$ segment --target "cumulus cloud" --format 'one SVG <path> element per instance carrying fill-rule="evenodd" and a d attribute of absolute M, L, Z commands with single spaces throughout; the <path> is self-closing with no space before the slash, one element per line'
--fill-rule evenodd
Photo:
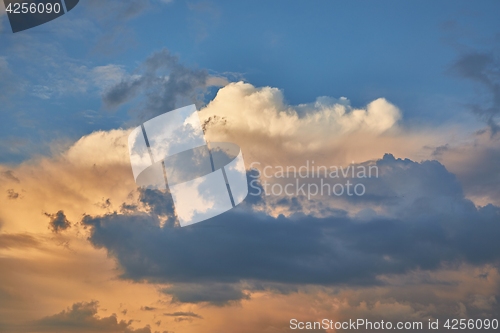
<path fill-rule="evenodd" d="M 360 162 L 379 158 L 387 152 L 416 159 L 426 157 L 430 154 L 424 150 L 424 146 L 446 141 L 444 133 L 449 134 L 450 130 L 443 131 L 418 129 L 408 130 L 398 124 L 403 112 L 382 97 L 361 108 L 352 107 L 346 98 L 335 99 L 330 97 L 320 97 L 314 103 L 295 106 L 285 104 L 282 92 L 278 89 L 269 87 L 258 88 L 247 83 L 239 82 L 230 84 L 219 90 L 215 98 L 205 107 L 198 112 L 204 124 L 205 134 L 208 140 L 216 142 L 223 141 L 235 142 L 241 146 L 247 163 L 257 161 L 264 165 L 299 165 L 308 159 L 321 163 L 345 165 L 353 161 Z"/>
<path fill-rule="evenodd" d="M 68 149 L 59 153 L 55 152 L 52 157 L 38 157 L 14 167 L 0 166 L 0 192 L 6 194 L 10 190 L 23 196 L 28 200 L 16 200 L 17 204 L 18 216 L 24 219 L 24 226 L 18 225 L 14 222 L 7 222 L 3 225 L 6 231 L 18 231 L 28 227 L 34 232 L 42 232 L 47 231 L 46 221 L 39 223 L 40 218 L 47 218 L 39 213 L 46 212 L 50 214 L 64 209 L 64 215 L 70 221 L 78 221 L 84 212 L 103 212 L 119 208 L 122 203 L 130 201 L 126 198 L 136 190 L 130 165 L 128 161 L 127 140 L 128 130 L 115 130 L 108 132 L 96 132 L 79 140 Z M 1 218 L 7 221 L 13 219 L 8 210 L 2 210 Z M 39 209 L 32 209 L 36 205 Z"/>
<path fill-rule="evenodd" d="M 384 170 L 376 187 L 381 190 L 376 202 L 394 212 L 391 218 L 374 215 L 368 221 L 344 217 L 332 217 L 318 218 L 296 214 L 286 218 L 282 216 L 275 218 L 240 208 L 214 218 L 192 228 L 161 228 L 157 217 L 140 214 L 113 214 L 83 218 L 82 223 L 91 228 L 90 241 L 97 247 L 107 249 L 108 253 L 116 257 L 124 271 L 123 278 L 139 281 L 174 283 L 166 292 L 173 295 L 176 300 L 196 303 L 201 301 L 218 303 L 211 298 L 226 297 L 226 301 L 247 297 L 240 287 L 239 297 L 234 286 L 243 281 L 254 281 L 267 283 L 337 285 L 375 285 L 380 283 L 378 276 L 390 274 L 404 274 L 417 269 L 437 270 L 447 263 L 465 262 L 478 265 L 497 262 L 500 249 L 496 238 L 500 231 L 500 208 L 492 205 L 477 209 L 473 203 L 465 199 L 456 178 L 437 162 L 416 162 L 398 159 L 389 155 L 376 163 Z M 220 292 L 207 292 L 218 288 L 200 289 L 195 285 L 227 282 Z M 180 286 L 192 282 L 190 288 Z"/>

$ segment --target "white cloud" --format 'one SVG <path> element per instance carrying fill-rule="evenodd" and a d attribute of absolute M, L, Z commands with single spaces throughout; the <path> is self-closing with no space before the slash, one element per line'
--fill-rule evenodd
<path fill-rule="evenodd" d="M 126 72 L 122 66 L 111 64 L 108 65 L 95 67 L 91 70 L 91 74 L 93 81 L 95 85 L 103 90 L 112 86 L 118 83 L 123 80 L 127 76 Z"/>
<path fill-rule="evenodd" d="M 285 104 L 282 92 L 278 89 L 269 87 L 256 88 L 250 84 L 240 82 L 230 84 L 221 89 L 213 101 L 200 111 L 201 122 L 206 124 L 206 135 L 210 141 L 226 141 L 238 143 L 242 147 L 247 165 L 253 161 L 258 161 L 263 164 L 284 163 L 300 165 L 307 159 L 322 163 L 341 165 L 381 158 L 387 152 L 418 160 L 430 157 L 430 152 L 423 147 L 445 142 L 453 129 L 448 128 L 432 129 L 425 128 L 409 129 L 398 124 L 403 114 L 398 108 L 383 98 L 378 99 L 361 108 L 351 107 L 347 98 L 336 99 L 328 97 L 320 97 L 314 103 L 295 106 Z"/>

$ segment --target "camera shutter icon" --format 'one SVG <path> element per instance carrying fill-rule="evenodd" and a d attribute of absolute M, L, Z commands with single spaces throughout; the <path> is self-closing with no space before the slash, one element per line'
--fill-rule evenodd
<path fill-rule="evenodd" d="M 241 150 L 238 145 L 226 142 L 206 142 L 195 105 L 190 105 L 161 115 L 147 121 L 129 134 L 128 145 L 133 174 L 137 185 L 147 188 L 161 190 L 169 190 L 172 196 L 178 218 L 181 226 L 185 226 L 199 222 L 226 212 L 242 202 L 248 194 L 248 189 L 245 166 Z"/>

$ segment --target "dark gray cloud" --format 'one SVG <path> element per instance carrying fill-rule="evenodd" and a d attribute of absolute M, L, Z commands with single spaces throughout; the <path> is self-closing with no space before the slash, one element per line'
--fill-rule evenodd
<path fill-rule="evenodd" d="M 162 290 L 163 293 L 174 296 L 172 300 L 175 303 L 200 303 L 209 301 L 212 305 L 223 306 L 235 301 L 239 301 L 243 299 L 249 299 L 248 295 L 242 291 L 239 285 L 220 283 L 206 283 L 202 284 L 190 283 L 182 284 L 184 283 L 176 283 L 176 284 Z"/>
<path fill-rule="evenodd" d="M 49 224 L 49 228 L 52 232 L 57 233 L 58 233 L 67 229 L 71 227 L 71 224 L 62 210 L 61 210 L 54 214 L 50 214 L 46 213 L 45 214 L 50 220 Z"/>
<path fill-rule="evenodd" d="M 7 192 L 7 198 L 11 200 L 14 200 L 19 198 L 20 197 L 19 193 L 15 192 L 14 189 L 8 189 Z"/>
<path fill-rule="evenodd" d="M 108 317 L 97 317 L 98 301 L 75 303 L 69 308 L 55 315 L 49 316 L 32 322 L 19 327 L 12 327 L 11 330 L 17 332 L 44 332 L 61 333 L 74 332 L 91 333 L 95 332 L 106 333 L 151 333 L 151 329 L 147 326 L 143 328 L 135 329 L 131 327 L 133 321 L 118 321 L 116 315 L 112 315 Z"/>
<path fill-rule="evenodd" d="M 139 108 L 139 115 L 141 119 L 148 119 L 174 109 L 181 104 L 197 103 L 202 95 L 206 86 L 208 75 L 206 70 L 190 69 L 179 63 L 178 58 L 170 53 L 166 48 L 154 53 L 144 61 L 134 74 L 125 79 L 108 89 L 103 96 L 104 105 L 110 108 L 117 107 L 132 100 L 137 97 L 142 97 L 141 105 Z"/>
<path fill-rule="evenodd" d="M 474 103 L 470 105 L 473 111 L 477 115 L 488 124 L 493 134 L 496 134 L 500 129 L 498 122 L 498 118 L 500 115 L 500 59 L 494 53 L 486 53 L 476 52 L 462 55 L 455 63 L 452 67 L 452 71 L 464 78 L 471 80 L 480 84 L 487 90 L 488 98 L 480 103 Z"/>
<path fill-rule="evenodd" d="M 153 311 L 157 309 L 154 307 L 144 306 L 140 308 L 142 309 L 140 310 L 147 311 Z"/>
<path fill-rule="evenodd" d="M 254 211 L 248 202 L 229 212 L 190 227 L 161 227 L 158 215 L 132 212 L 99 216 L 85 216 L 81 222 L 91 230 L 90 240 L 95 247 L 104 248 L 117 259 L 124 272 L 122 278 L 138 281 L 173 283 L 164 292 L 173 296 L 174 301 L 195 303 L 208 302 L 219 305 L 246 297 L 242 283 L 248 288 L 263 289 L 268 285 L 279 291 L 276 285 L 376 285 L 382 283 L 378 276 L 388 274 L 402 274 L 417 270 L 433 270 L 441 268 L 443 264 L 498 264 L 500 257 L 500 208 L 492 205 L 479 208 L 465 198 L 458 182 L 440 163 L 433 161 L 418 163 L 408 160 L 395 159 L 392 155 L 387 155 L 377 162 L 382 175 L 372 183 L 375 187 L 366 198 L 360 197 L 360 203 L 374 202 L 392 212 L 392 217 L 374 216 L 367 220 L 339 216 L 319 218 L 298 213 L 288 217 L 280 216 L 276 218 Z M 143 203 L 151 205 L 151 212 L 158 212 L 157 204 L 165 211 L 173 211 L 171 201 L 154 199 L 149 202 L 142 196 Z"/>
<path fill-rule="evenodd" d="M 173 313 L 164 313 L 164 316 L 177 317 L 191 317 L 201 319 L 203 319 L 203 317 L 193 312 L 175 312 Z"/>

